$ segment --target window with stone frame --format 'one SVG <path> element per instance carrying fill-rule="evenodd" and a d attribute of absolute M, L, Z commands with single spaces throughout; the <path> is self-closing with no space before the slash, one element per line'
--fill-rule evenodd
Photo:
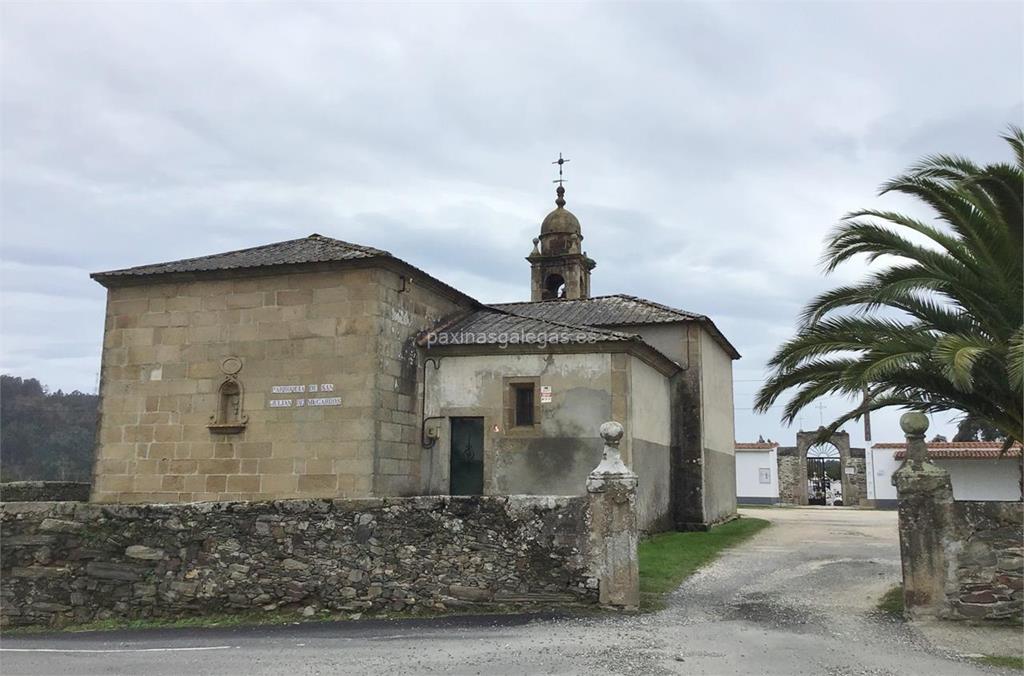
<path fill-rule="evenodd" d="M 531 428 L 537 423 L 536 400 L 536 382 L 532 381 L 524 382 L 514 382 L 509 385 L 510 414 L 509 426 L 515 428 Z"/>

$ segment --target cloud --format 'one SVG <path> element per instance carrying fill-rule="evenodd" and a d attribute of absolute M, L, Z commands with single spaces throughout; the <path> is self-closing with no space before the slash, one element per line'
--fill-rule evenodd
<path fill-rule="evenodd" d="M 987 162 L 1007 156 L 996 133 L 1022 116 L 1020 15 L 1012 4 L 902 4 L 757 4 L 386 6 L 327 4 L 7 4 L 0 6 L 0 193 L 3 333 L 2 370 L 40 378 L 52 387 L 92 389 L 98 367 L 103 293 L 86 272 L 210 253 L 318 233 L 385 248 L 487 302 L 514 300 L 528 295 L 530 241 L 553 202 L 550 161 L 560 150 L 568 155 L 568 205 L 583 222 L 586 249 L 598 262 L 593 282 L 595 293 L 629 292 L 711 315 L 746 357 L 736 364 L 737 380 L 757 379 L 774 347 L 790 334 L 800 307 L 811 295 L 864 272 L 855 265 L 826 280 L 817 268 L 823 237 L 846 211 L 869 205 L 917 207 L 876 197 L 877 186 L 927 152 L 959 152 Z M 747 394 L 737 394 L 737 437 L 783 436 L 775 416 L 753 417 Z M 891 419 L 885 434 L 899 434 Z"/>

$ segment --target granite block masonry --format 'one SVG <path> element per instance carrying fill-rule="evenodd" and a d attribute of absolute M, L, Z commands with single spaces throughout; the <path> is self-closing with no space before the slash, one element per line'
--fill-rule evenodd
<path fill-rule="evenodd" d="M 466 604 L 489 603 L 521 607 L 544 603 L 597 603 L 600 583 L 592 574 L 588 555 L 589 517 L 587 497 L 460 497 L 432 496 L 357 500 L 303 500 L 145 505 L 106 505 L 64 502 L 10 503 L 0 504 L 0 621 L 4 626 L 61 624 L 106 619 L 138 619 L 308 607 L 337 611 L 440 611 Z"/>
<path fill-rule="evenodd" d="M 912 619 L 925 618 L 978 621 L 1021 622 L 1024 612 L 1024 504 L 1017 502 L 977 501 L 954 501 L 949 473 L 928 460 L 924 435 L 928 427 L 928 418 L 922 414 L 908 413 L 901 418 L 901 425 L 907 436 L 907 458 L 892 477 L 899 495 L 898 509 L 905 613 Z"/>

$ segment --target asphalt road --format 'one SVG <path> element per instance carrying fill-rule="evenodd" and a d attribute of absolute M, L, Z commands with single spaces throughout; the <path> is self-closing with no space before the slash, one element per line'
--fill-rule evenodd
<path fill-rule="evenodd" d="M 962 633 L 939 628 L 932 632 L 885 618 L 873 610 L 878 598 L 900 579 L 895 513 L 830 508 L 743 510 L 748 514 L 771 519 L 775 524 L 691 578 L 670 597 L 669 608 L 661 613 L 627 617 L 467 617 L 438 620 L 362 621 L 237 629 L 194 629 L 21 636 L 0 643 L 0 670 L 4 675 L 141 674 L 145 676 L 223 674 L 407 674 L 430 673 L 481 674 L 577 674 L 596 672 L 619 674 L 812 674 L 816 676 L 922 674 L 932 676 L 1000 673 L 957 656 L 964 652 L 1006 652 L 1005 645 L 1020 645 L 1019 634 L 1004 634 L 984 651 L 965 646 Z"/>

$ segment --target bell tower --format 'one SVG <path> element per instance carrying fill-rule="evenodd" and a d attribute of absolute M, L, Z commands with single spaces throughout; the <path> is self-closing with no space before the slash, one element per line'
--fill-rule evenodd
<path fill-rule="evenodd" d="M 563 159 L 560 154 L 559 159 L 552 163 L 559 165 L 559 174 L 556 202 L 556 208 L 547 215 L 542 223 L 540 236 L 534 239 L 534 249 L 527 258 L 531 265 L 531 301 L 562 299 L 585 299 L 590 297 L 590 272 L 597 264 L 580 249 L 583 238 L 579 221 L 571 212 L 565 209 L 565 190 L 563 185 L 562 168 L 567 159 Z"/>

